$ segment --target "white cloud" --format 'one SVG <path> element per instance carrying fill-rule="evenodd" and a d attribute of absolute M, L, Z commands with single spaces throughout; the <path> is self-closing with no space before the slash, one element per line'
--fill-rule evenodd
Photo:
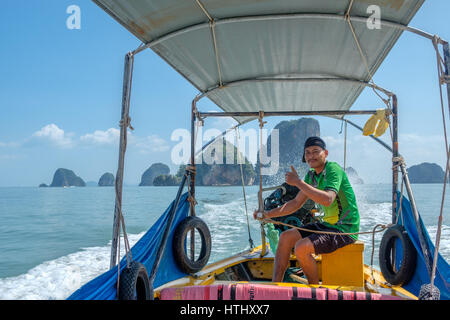
<path fill-rule="evenodd" d="M 372 139 L 361 134 L 357 133 L 348 136 L 347 145 L 347 166 L 351 166 L 356 169 L 361 178 L 367 183 L 390 182 L 392 161 L 390 152 Z M 446 159 L 445 152 L 445 144 L 443 136 L 439 135 L 422 135 L 414 133 L 404 133 L 399 135 L 399 149 L 400 153 L 405 159 L 407 167 L 425 162 L 431 162 L 436 163 L 444 168 Z M 335 161 L 343 165 L 344 160 L 344 137 L 341 135 L 336 137 L 330 136 L 321 137 L 326 141 L 330 161 Z M 390 135 L 388 131 L 381 139 L 391 147 Z"/>
<path fill-rule="evenodd" d="M 67 134 L 55 124 L 49 124 L 44 127 L 40 130 L 32 134 L 32 138 L 39 139 L 37 140 L 47 141 L 54 145 L 58 147 L 65 148 L 69 148 L 73 146 L 73 142 L 72 138 L 73 134 Z"/>
<path fill-rule="evenodd" d="M 3 148 L 12 147 L 16 147 L 20 146 L 20 143 L 16 142 L 10 142 L 4 143 L 6 142 L 0 142 L 0 147 L 5 147 Z"/>
<path fill-rule="evenodd" d="M 425 162 L 433 162 L 445 167 L 446 158 L 445 151 L 445 141 L 443 136 L 439 135 L 421 135 L 413 133 L 411 134 L 399 134 L 399 150 L 405 159 L 408 167 L 409 166 Z"/>
<path fill-rule="evenodd" d="M 127 132 L 127 147 L 137 148 L 138 152 L 146 154 L 154 152 L 163 152 L 169 150 L 169 146 L 167 142 L 156 134 L 145 137 L 139 137 L 135 135 L 129 130 Z M 120 134 L 120 130 L 115 128 L 110 128 L 104 131 L 102 130 L 97 130 L 92 133 L 86 134 L 80 137 L 80 141 L 85 145 L 92 146 L 114 146 L 119 145 Z"/>
<path fill-rule="evenodd" d="M 167 151 L 171 148 L 170 147 L 166 141 L 157 135 L 151 135 L 144 138 L 139 138 L 135 137 L 132 142 L 133 145 L 139 149 L 139 152 L 144 153 L 159 152 L 163 152 Z"/>
<path fill-rule="evenodd" d="M 238 123 L 237 121 L 230 117 L 220 117 L 216 118 L 212 118 L 215 119 L 211 122 L 210 127 L 218 130 L 221 132 L 222 132 L 234 126 Z"/>
<path fill-rule="evenodd" d="M 21 158 L 21 156 L 13 154 L 0 154 L 0 160 L 15 160 Z"/>
<path fill-rule="evenodd" d="M 325 141 L 327 148 L 330 148 L 343 145 L 344 143 L 344 139 L 339 137 L 327 136 L 320 137 Z"/>
<path fill-rule="evenodd" d="M 85 143 L 96 145 L 109 145 L 118 144 L 120 135 L 120 130 L 115 128 L 110 128 L 105 131 L 97 130 L 93 132 L 95 133 L 89 133 L 84 135 L 80 137 L 80 141 L 84 142 Z"/>

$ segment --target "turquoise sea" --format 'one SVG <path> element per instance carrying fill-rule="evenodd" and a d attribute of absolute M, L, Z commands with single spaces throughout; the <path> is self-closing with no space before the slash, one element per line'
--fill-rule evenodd
<path fill-rule="evenodd" d="M 55 188 L 20 187 L 2 187 L 0 191 L 0 251 L 2 255 L 0 262 L 0 299 L 64 299 L 86 282 L 108 270 L 115 196 L 113 187 Z M 210 263 L 249 248 L 247 224 L 242 187 L 223 187 L 196 187 L 197 215 L 206 221 L 212 234 L 212 250 Z M 131 246 L 140 238 L 166 209 L 177 193 L 178 187 L 148 187 L 126 186 L 123 192 L 123 209 L 127 231 Z M 354 186 L 361 217 L 360 231 L 371 231 L 376 224 L 391 222 L 391 184 L 366 184 Z M 414 184 L 413 188 L 419 210 L 433 242 L 435 238 L 443 188 L 442 184 Z M 251 235 L 256 245 L 261 244 L 259 223 L 253 220 L 252 213 L 257 206 L 257 185 L 246 188 Z M 440 248 L 441 255 L 450 262 L 450 218 L 448 212 L 450 201 L 447 194 Z M 364 263 L 370 264 L 372 246 L 370 234 L 359 236 L 365 243 Z M 378 265 L 378 246 L 382 233 L 377 233 L 374 266 Z M 265 192 L 264 197 L 271 193 Z"/>

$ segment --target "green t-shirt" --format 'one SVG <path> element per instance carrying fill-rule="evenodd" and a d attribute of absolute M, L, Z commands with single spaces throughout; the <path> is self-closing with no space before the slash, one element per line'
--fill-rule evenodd
<path fill-rule="evenodd" d="M 323 222 L 324 225 L 335 228 L 345 233 L 350 233 L 359 232 L 359 223 L 360 225 L 359 213 L 354 193 L 345 171 L 335 162 L 327 161 L 324 169 L 318 176 L 314 169 L 310 169 L 306 174 L 304 181 L 320 190 L 332 190 L 336 192 L 336 198 L 330 206 L 326 207 L 321 205 L 324 211 Z M 358 235 L 350 235 L 354 240 L 358 239 Z"/>

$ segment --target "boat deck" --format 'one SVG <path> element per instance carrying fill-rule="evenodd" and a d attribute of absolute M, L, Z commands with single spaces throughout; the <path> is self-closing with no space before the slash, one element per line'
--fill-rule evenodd
<path fill-rule="evenodd" d="M 388 284 L 379 271 L 374 269 L 372 278 L 372 269 L 366 265 L 362 265 L 361 275 L 362 279 L 361 285 L 349 285 L 349 280 L 341 277 L 334 279 L 336 284 L 329 284 L 331 280 L 323 281 L 329 261 L 320 255 L 315 257 L 318 264 L 320 285 L 309 285 L 300 268 L 294 255 L 291 255 L 290 263 L 283 282 L 271 282 L 274 256 L 270 251 L 263 257 L 260 256 L 262 247 L 260 246 L 250 250 L 244 251 L 228 258 L 207 265 L 199 272 L 167 283 L 155 289 L 154 294 L 155 299 L 168 298 L 160 296 L 164 289 L 169 289 L 171 297 L 181 299 L 183 291 L 188 287 L 191 292 L 191 298 L 196 297 L 200 299 L 205 299 L 206 287 L 211 288 L 214 293 L 224 287 L 225 291 L 235 286 L 249 289 L 244 285 L 251 285 L 253 290 L 260 288 L 273 291 L 274 287 L 280 289 L 281 296 L 288 294 L 282 288 L 302 292 L 319 289 L 326 289 L 332 292 L 353 292 L 356 299 L 356 293 L 373 294 L 378 294 L 384 297 L 418 300 L 415 296 L 401 287 Z M 344 254 L 346 250 L 338 249 L 338 254 Z M 200 296 L 195 287 L 202 287 Z M 218 297 L 214 294 L 208 294 L 208 298 Z M 266 295 L 264 299 L 270 299 Z"/>

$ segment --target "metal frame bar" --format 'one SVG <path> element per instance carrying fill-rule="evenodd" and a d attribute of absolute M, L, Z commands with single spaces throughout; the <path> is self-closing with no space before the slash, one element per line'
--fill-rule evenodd
<path fill-rule="evenodd" d="M 397 211 L 397 202 L 398 180 L 398 159 L 399 155 L 398 134 L 398 102 L 397 97 L 398 96 L 394 95 L 392 101 L 393 101 L 392 108 L 392 119 L 393 117 L 392 124 L 392 154 L 393 158 L 392 163 L 393 172 L 392 181 L 392 223 L 395 223 Z"/>
<path fill-rule="evenodd" d="M 302 74 L 293 74 L 289 75 L 277 75 L 277 77 L 260 77 L 241 79 L 230 82 L 224 83 L 221 85 L 217 85 L 208 89 L 200 94 L 197 98 L 198 100 L 213 93 L 218 90 L 221 90 L 244 84 L 252 83 L 275 82 L 304 82 L 308 83 L 319 82 L 345 82 L 356 85 L 361 86 L 370 87 L 374 89 L 382 92 L 388 96 L 392 96 L 394 94 L 388 90 L 371 83 L 362 80 L 342 77 L 338 76 L 334 76 L 318 74 L 316 76 L 318 77 L 302 77 Z M 312 75 L 308 74 L 310 76 Z"/>
<path fill-rule="evenodd" d="M 295 14 L 281 14 L 256 16 L 240 17 L 233 17 L 222 19 L 218 19 L 214 20 L 216 25 L 247 22 L 264 21 L 275 20 L 298 19 L 311 19 L 334 20 L 341 20 L 346 23 L 345 14 L 323 14 L 319 13 L 313 14 L 297 13 Z M 150 48 L 165 41 L 177 36 L 205 28 L 210 28 L 210 22 L 188 26 L 173 32 L 163 35 L 158 38 L 151 41 L 133 51 L 134 55 L 148 48 Z M 431 40 L 433 39 L 433 35 L 419 29 L 391 21 L 384 20 L 380 20 L 381 26 L 411 32 L 420 36 Z M 368 17 L 354 16 L 349 15 L 348 17 L 354 22 L 363 23 L 367 22 Z M 441 44 L 445 42 L 441 40 Z"/>
<path fill-rule="evenodd" d="M 195 129 L 196 113 L 197 111 L 196 106 L 197 101 L 195 98 L 192 102 L 191 111 L 191 151 L 190 164 L 194 171 L 195 169 Z M 192 195 L 195 195 L 195 173 L 192 171 L 190 171 L 190 190 Z M 191 207 L 190 215 L 194 215 Z"/>
<path fill-rule="evenodd" d="M 392 152 L 392 147 L 391 147 L 383 141 L 380 139 L 372 135 L 370 135 L 370 137 L 379 143 L 385 148 L 389 151 Z M 348 123 L 354 127 L 358 129 L 362 132 L 363 132 L 363 128 L 362 128 L 351 121 L 347 119 L 342 119 L 347 123 Z"/>
<path fill-rule="evenodd" d="M 174 37 L 203 28 L 211 28 L 216 52 L 217 65 L 220 79 L 220 68 L 214 30 L 214 26 L 223 24 L 285 19 L 332 19 L 345 21 L 349 18 L 354 22 L 363 23 L 367 22 L 367 17 L 350 16 L 348 11 L 346 15 L 330 14 L 287 14 L 277 15 L 227 18 L 222 20 L 214 20 L 204 23 L 191 26 L 172 32 L 141 46 L 125 55 L 123 86 L 121 124 L 118 167 L 115 184 L 116 193 L 110 266 L 112 269 L 121 257 L 117 257 L 117 249 L 120 233 L 120 223 L 123 218 L 121 212 L 124 162 L 126 147 L 127 130 L 129 123 L 129 113 L 134 55 Z M 374 136 L 370 136 L 393 153 L 393 177 L 392 196 L 393 210 L 392 216 L 393 222 L 397 211 L 398 174 L 398 116 L 397 97 L 390 92 L 373 84 L 361 80 L 341 78 L 277 78 L 265 78 L 243 79 L 224 84 L 211 88 L 194 98 L 192 102 L 191 127 L 191 165 L 195 170 L 195 149 L 194 145 L 195 133 L 195 121 L 197 117 L 250 116 L 258 116 L 260 112 L 247 112 L 199 113 L 196 109 L 196 103 L 202 98 L 218 90 L 243 84 L 271 81 L 298 82 L 313 82 L 344 81 L 371 87 L 381 91 L 393 98 L 393 106 L 392 110 L 393 120 L 393 139 L 392 148 Z M 186 175 L 184 175 L 179 187 L 175 201 L 169 216 L 169 220 L 164 232 L 162 242 L 159 248 L 156 259 L 151 272 L 150 279 L 152 285 L 167 239 L 168 235 L 186 180 Z M 344 110 L 327 110 L 329 111 L 265 112 L 264 116 L 323 115 L 350 115 L 373 114 L 377 112 L 372 110 L 348 111 Z M 419 221 L 419 216 L 410 185 L 404 161 L 400 166 L 418 229 L 421 247 L 429 263 L 431 258 L 424 241 L 421 227 Z M 380 25 L 414 33 L 431 40 L 436 39 L 431 35 L 421 30 L 390 21 L 381 20 Z M 439 38 L 439 43 L 443 45 L 445 68 L 445 78 L 448 96 L 448 104 L 450 110 L 450 85 L 449 81 L 450 59 L 449 43 Z M 190 187 L 193 196 L 195 193 L 195 172 L 190 171 Z M 191 253 L 194 254 L 193 246 L 194 242 L 191 236 Z M 343 120 L 362 130 L 360 127 L 348 120 Z M 430 263 L 426 264 L 430 273 Z M 190 215 L 195 214 L 191 208 Z"/>
<path fill-rule="evenodd" d="M 190 182 L 189 180 L 190 186 L 190 194 L 195 200 L 195 179 L 196 174 L 195 167 L 196 169 L 195 162 L 195 132 L 196 110 L 197 112 L 196 105 L 197 101 L 195 98 L 192 102 L 191 111 L 191 159 L 190 157 L 191 165 L 191 170 L 189 170 Z M 192 229 L 190 233 L 191 235 L 190 247 L 191 253 L 191 260 L 195 262 L 195 229 Z M 195 204 L 191 201 L 189 211 L 190 216 L 195 216 Z"/>
<path fill-rule="evenodd" d="M 368 115 L 375 114 L 377 110 L 356 110 L 352 111 L 348 110 L 325 110 L 323 111 L 268 111 L 264 111 L 264 117 L 275 116 L 311 116 L 315 115 L 319 116 L 348 115 Z M 258 117 L 260 112 L 198 112 L 198 116 L 202 118 L 213 117 L 232 117 L 236 116 L 249 117 Z"/>
<path fill-rule="evenodd" d="M 447 42 L 446 41 L 443 45 L 444 58 L 445 70 L 445 77 L 444 79 L 446 84 L 447 90 L 448 106 L 450 111 L 450 52 L 449 43 Z"/>

